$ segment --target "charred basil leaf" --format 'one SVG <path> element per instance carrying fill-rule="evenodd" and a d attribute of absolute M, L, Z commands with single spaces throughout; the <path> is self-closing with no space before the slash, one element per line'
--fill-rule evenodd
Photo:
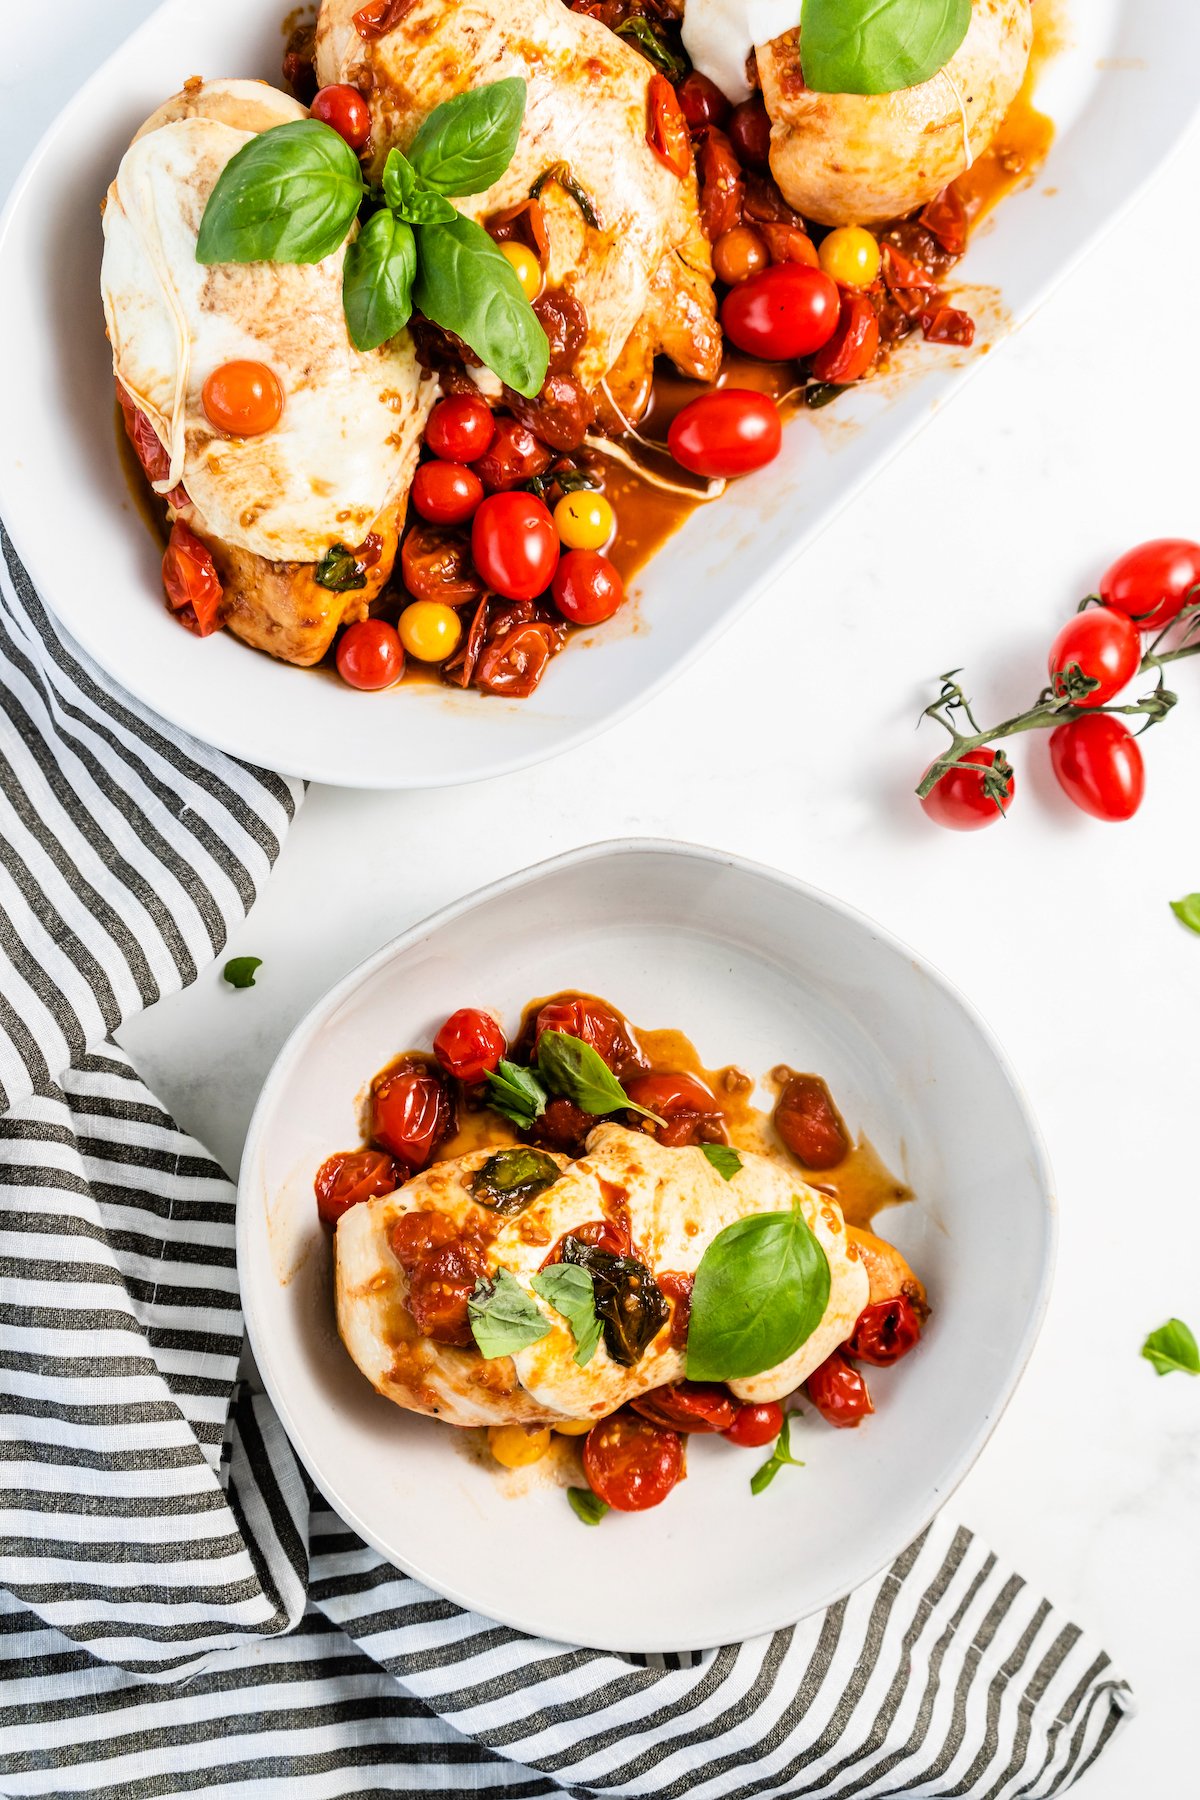
<path fill-rule="evenodd" d="M 577 1516 L 586 1526 L 597 1526 L 610 1509 L 609 1504 L 604 1501 L 589 1488 L 572 1488 L 567 1489 L 567 1496 L 570 1506 Z"/>
<path fill-rule="evenodd" d="M 805 387 L 803 397 L 805 406 L 813 410 L 820 409 L 832 403 L 846 390 L 846 386 L 829 383 L 810 383 Z"/>
<path fill-rule="evenodd" d="M 479 1281 L 468 1305 L 470 1327 L 476 1344 L 484 1358 L 489 1360 L 514 1354 L 548 1336 L 551 1328 L 538 1307 L 507 1269 L 500 1267 L 493 1279 Z"/>
<path fill-rule="evenodd" d="M 566 162 L 557 162 L 548 166 L 536 180 L 530 190 L 530 198 L 539 199 L 546 186 L 552 183 L 560 187 L 577 205 L 586 223 L 595 230 L 601 227 L 601 221 L 596 208 L 587 192 L 577 180 Z"/>
<path fill-rule="evenodd" d="M 521 1129 L 530 1130 L 545 1110 L 548 1097 L 546 1091 L 533 1071 L 503 1058 L 487 1078 L 487 1105 Z"/>
<path fill-rule="evenodd" d="M 714 1144 L 701 1144 L 700 1148 L 704 1156 L 726 1181 L 730 1181 L 743 1166 L 741 1157 L 736 1149 L 728 1145 Z"/>
<path fill-rule="evenodd" d="M 651 1273 L 638 1259 L 606 1252 L 568 1235 L 562 1244 L 560 1262 L 585 1269 L 592 1277 L 595 1313 L 602 1323 L 605 1346 L 612 1360 L 627 1368 L 635 1365 L 670 1317 L 669 1305 Z"/>
<path fill-rule="evenodd" d="M 537 1148 L 518 1147 L 499 1151 L 487 1159 L 473 1175 L 470 1185 L 472 1196 L 481 1204 L 505 1216 L 516 1215 L 560 1178 L 561 1170 L 552 1157 Z"/>
<path fill-rule="evenodd" d="M 673 81 L 680 81 L 688 72 L 689 64 L 687 59 L 676 51 L 656 30 L 644 15 L 634 15 L 616 27 L 616 34 L 629 40 L 653 66 Z"/>
<path fill-rule="evenodd" d="M 318 584 L 330 591 L 342 593 L 362 589 L 367 585 L 366 573 L 352 551 L 341 543 L 332 546 L 317 565 L 314 578 Z"/>
<path fill-rule="evenodd" d="M 596 1313 L 594 1281 L 591 1274 L 586 1268 L 558 1262 L 533 1277 L 531 1284 L 536 1293 L 551 1304 L 569 1322 L 577 1347 L 573 1359 L 577 1366 L 586 1368 L 600 1342 L 601 1324 Z"/>

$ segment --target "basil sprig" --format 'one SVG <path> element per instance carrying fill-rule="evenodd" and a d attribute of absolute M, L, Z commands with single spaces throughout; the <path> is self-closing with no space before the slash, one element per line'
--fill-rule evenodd
<path fill-rule="evenodd" d="M 702 1257 L 693 1288 L 687 1354 L 687 1379 L 717 1382 L 749 1378 L 783 1363 L 808 1340 L 822 1319 L 830 1294 L 830 1270 L 824 1251 L 805 1220 L 798 1198 L 789 1211 L 757 1214 L 737 1221 L 719 1232 Z"/>
<path fill-rule="evenodd" d="M 790 1441 L 791 1418 L 803 1416 L 798 1410 L 785 1414 L 782 1427 L 769 1459 L 753 1475 L 750 1484 L 752 1494 L 757 1497 L 769 1486 L 783 1466 L 804 1467 L 803 1461 L 794 1457 L 791 1452 Z"/>
<path fill-rule="evenodd" d="M 531 1284 L 535 1291 L 567 1320 L 576 1343 L 573 1361 L 581 1368 L 587 1366 L 599 1345 L 602 1327 L 596 1312 L 595 1290 L 592 1275 L 586 1268 L 560 1263 L 552 1265 L 533 1277 Z"/>
<path fill-rule="evenodd" d="M 488 1360 L 512 1355 L 548 1336 L 551 1328 L 538 1307 L 506 1268 L 500 1267 L 492 1279 L 479 1281 L 468 1304 L 470 1326 L 475 1342 L 483 1357 Z"/>
<path fill-rule="evenodd" d="M 1192 1331 L 1182 1320 L 1173 1317 L 1166 1324 L 1150 1334 L 1143 1345 L 1141 1353 L 1152 1365 L 1159 1376 L 1174 1372 L 1183 1372 L 1200 1376 L 1200 1348 Z"/>
<path fill-rule="evenodd" d="M 967 35 L 972 15 L 972 0 L 802 0 L 800 49 L 804 82 L 810 90 L 827 93 L 869 95 L 896 92 L 928 81 L 951 60 Z"/>
<path fill-rule="evenodd" d="M 532 1070 L 502 1058 L 496 1068 L 487 1075 L 487 1105 L 521 1129 L 530 1130 L 545 1110 L 548 1098 L 545 1088 Z"/>
<path fill-rule="evenodd" d="M 719 1144 L 701 1144 L 700 1148 L 702 1153 L 722 1177 L 728 1182 L 743 1166 L 741 1157 L 736 1149 L 731 1146 Z"/>
<path fill-rule="evenodd" d="M 622 1110 L 631 1110 L 664 1125 L 661 1116 L 631 1101 L 617 1078 L 596 1051 L 583 1040 L 561 1031 L 544 1031 L 539 1039 L 536 1059 L 538 1072 L 548 1089 L 569 1099 L 585 1113 L 603 1115 Z"/>

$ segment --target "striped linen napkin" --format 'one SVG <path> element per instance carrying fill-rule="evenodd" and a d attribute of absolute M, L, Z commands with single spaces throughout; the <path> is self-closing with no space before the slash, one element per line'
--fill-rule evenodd
<path fill-rule="evenodd" d="M 302 797 L 299 784 L 251 768 L 172 732 L 125 697 L 52 625 L 0 528 L 0 1286 L 0 1794 L 134 1800 L 177 1794 L 325 1800 L 382 1794 L 679 1796 L 734 1800 L 780 1795 L 1047 1796 L 1062 1793 L 1096 1759 L 1132 1706 L 1104 1651 L 963 1530 L 939 1520 L 884 1573 L 822 1615 L 765 1638 L 696 1655 L 626 1659 L 531 1639 L 459 1609 L 385 1563 L 334 1515 L 301 1470 L 266 1398 L 238 1377 L 243 1335 L 234 1263 L 234 1185 L 154 1100 L 111 1035 L 124 1018 L 195 978 L 257 896 Z"/>

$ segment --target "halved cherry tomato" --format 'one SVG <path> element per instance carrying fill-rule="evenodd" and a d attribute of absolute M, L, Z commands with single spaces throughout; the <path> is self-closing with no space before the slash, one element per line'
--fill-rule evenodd
<path fill-rule="evenodd" d="M 371 1092 L 371 1138 L 415 1171 L 425 1168 L 438 1147 L 454 1129 L 454 1113 L 442 1075 L 413 1059 L 408 1059 L 376 1079 Z"/>
<path fill-rule="evenodd" d="M 473 561 L 486 586 L 512 600 L 529 600 L 545 591 L 550 585 L 560 558 L 560 542 L 549 508 L 535 495 L 522 492 L 492 494 L 481 503 L 473 519 L 471 542 Z"/>
<path fill-rule="evenodd" d="M 349 685 L 361 691 L 382 691 L 394 685 L 404 673 L 405 655 L 396 629 L 384 620 L 371 618 L 350 625 L 343 633 L 337 646 L 336 663 L 339 675 Z"/>
<path fill-rule="evenodd" d="M 702 229 L 711 243 L 741 223 L 744 197 L 744 185 L 739 164 L 726 135 L 714 126 L 705 131 L 698 151 L 698 169 L 700 180 L 700 209 Z"/>
<path fill-rule="evenodd" d="M 409 1276 L 408 1306 L 418 1330 L 424 1336 L 444 1344 L 467 1347 L 473 1344 L 469 1315 L 469 1303 L 477 1284 L 487 1273 L 486 1260 L 479 1246 L 471 1240 L 461 1240 L 430 1252 L 416 1263 Z"/>
<path fill-rule="evenodd" d="M 485 647 L 476 665 L 473 683 L 484 692 L 509 699 L 527 699 L 536 689 L 559 645 L 552 626 L 542 621 L 514 624 Z"/>
<path fill-rule="evenodd" d="M 966 249 L 968 233 L 968 220 L 965 205 L 957 191 L 951 185 L 926 205 L 919 215 L 919 221 L 949 255 L 960 256 Z"/>
<path fill-rule="evenodd" d="M 1015 789 L 1015 775 L 1002 751 L 980 748 L 965 752 L 957 765 L 946 772 L 920 803 L 927 816 L 937 824 L 954 830 L 976 830 L 992 824 L 1009 809 Z M 984 769 L 995 768 L 1004 785 L 994 798 L 985 785 L 983 776 L 975 774 L 965 764 Z"/>
<path fill-rule="evenodd" d="M 776 406 L 769 396 L 750 389 L 726 388 L 706 393 L 682 408 L 672 421 L 668 433 L 669 452 L 682 467 L 705 478 L 730 478 L 750 473 L 773 461 L 782 446 L 782 430 Z M 781 269 L 764 271 L 768 274 L 785 272 Z"/>
<path fill-rule="evenodd" d="M 278 424 L 283 412 L 284 396 L 278 377 L 268 365 L 257 361 L 241 360 L 227 363 L 212 371 L 204 383 L 202 398 L 205 414 L 215 428 L 231 436 L 250 437 L 266 434 Z"/>
<path fill-rule="evenodd" d="M 618 611 L 625 598 L 624 586 L 619 573 L 607 556 L 588 550 L 570 550 L 562 557 L 553 578 L 552 590 L 554 601 L 562 615 L 576 625 L 592 625 L 608 620 Z"/>
<path fill-rule="evenodd" d="M 499 1025 L 489 1014 L 473 1008 L 462 1008 L 450 1016 L 434 1039 L 434 1053 L 442 1067 L 450 1074 L 467 1083 L 480 1083 L 507 1053 L 507 1040 Z"/>
<path fill-rule="evenodd" d="M 317 1173 L 314 1185 L 319 1216 L 327 1224 L 334 1225 L 345 1212 L 360 1202 L 394 1192 L 404 1178 L 404 1174 L 387 1153 L 375 1149 L 337 1154 L 328 1159 Z"/>
<path fill-rule="evenodd" d="M 483 456 L 492 444 L 496 429 L 494 416 L 483 400 L 470 395 L 453 395 L 438 401 L 430 413 L 425 429 L 425 442 L 436 457 L 452 462 L 470 463 Z"/>
<path fill-rule="evenodd" d="M 818 382 L 836 385 L 848 385 L 862 378 L 874 363 L 880 344 L 879 320 L 874 308 L 866 295 L 852 289 L 842 289 L 840 318 L 832 335 L 814 359 L 811 373 Z"/>
<path fill-rule="evenodd" d="M 422 524 L 410 530 L 404 540 L 401 552 L 401 568 L 404 584 L 410 594 L 417 600 L 438 602 L 453 607 L 467 604 L 478 598 L 483 589 L 483 583 L 472 564 L 469 546 L 465 538 L 448 528 Z"/>
<path fill-rule="evenodd" d="M 827 1170 L 838 1166 L 849 1154 L 850 1142 L 846 1129 L 823 1081 L 816 1076 L 797 1074 L 787 1080 L 776 1104 L 773 1124 L 787 1148 L 809 1170 Z"/>
<path fill-rule="evenodd" d="M 461 1234 L 455 1220 L 436 1208 L 404 1213 L 392 1226 L 388 1237 L 393 1254 L 410 1275 L 421 1259 L 433 1251 L 458 1242 Z"/>
<path fill-rule="evenodd" d="M 701 1125 L 718 1126 L 723 1123 L 724 1115 L 718 1101 L 709 1088 L 695 1076 L 681 1073 L 653 1073 L 636 1076 L 626 1083 L 626 1091 L 631 1102 L 663 1117 L 667 1123 L 657 1129 L 658 1141 L 669 1146 L 692 1144 L 703 1140 Z"/>
<path fill-rule="evenodd" d="M 758 1448 L 774 1442 L 783 1430 L 784 1416 L 782 1407 L 776 1402 L 740 1405 L 732 1425 L 722 1433 L 731 1442 L 744 1448 Z"/>
<path fill-rule="evenodd" d="M 717 85 L 710 78 L 693 69 L 675 89 L 679 104 L 689 128 L 695 133 L 708 125 L 720 125 L 730 112 L 730 103 Z"/>
<path fill-rule="evenodd" d="M 791 262 L 768 267 L 730 290 L 721 307 L 721 326 L 736 348 L 748 354 L 769 360 L 785 360 L 813 355 L 829 342 L 838 327 L 841 304 L 837 287 L 822 270 Z"/>
<path fill-rule="evenodd" d="M 1107 607 L 1090 607 L 1075 615 L 1060 632 L 1050 652 L 1049 669 L 1053 691 L 1059 696 L 1069 693 L 1068 671 L 1073 667 L 1083 676 L 1097 681 L 1099 685 L 1087 693 L 1073 696 L 1075 705 L 1087 708 L 1102 704 L 1113 698 L 1137 673 L 1141 659 L 1141 643 L 1138 631 L 1126 614 Z"/>
<path fill-rule="evenodd" d="M 630 1402 L 636 1412 L 656 1424 L 685 1433 L 699 1434 L 725 1432 L 734 1424 L 738 1409 L 727 1388 L 720 1384 L 683 1381 L 653 1390 Z"/>
<path fill-rule="evenodd" d="M 1200 544 L 1187 540 L 1164 538 L 1145 542 L 1125 553 L 1111 566 L 1100 582 L 1099 592 L 1106 605 L 1128 615 L 1142 632 L 1157 632 L 1178 615 L 1184 606 L 1200 600 Z"/>
<path fill-rule="evenodd" d="M 973 344 L 975 335 L 975 324 L 971 315 L 961 309 L 943 306 L 939 306 L 922 313 L 921 322 L 923 336 L 928 342 L 969 347 Z"/>
<path fill-rule="evenodd" d="M 546 1031 L 561 1032 L 579 1039 L 593 1049 L 620 1080 L 647 1071 L 647 1059 L 623 1018 L 603 1003 L 583 996 L 568 996 L 549 1001 L 538 1012 L 534 1025 L 534 1049 Z"/>
<path fill-rule="evenodd" d="M 449 461 L 435 460 L 421 465 L 416 471 L 411 492 L 412 503 L 419 514 L 429 522 L 441 525 L 459 525 L 472 518 L 484 496 L 483 485 L 477 473 L 467 465 Z"/>
<path fill-rule="evenodd" d="M 219 615 L 223 589 L 212 555 L 207 546 L 181 521 L 175 521 L 163 560 L 163 581 L 169 606 L 184 626 L 199 636 L 205 637 L 218 630 L 223 622 Z"/>
<path fill-rule="evenodd" d="M 727 129 L 732 147 L 744 165 L 757 170 L 764 170 L 768 167 L 771 132 L 771 122 L 761 94 L 757 93 L 734 107 Z"/>
<path fill-rule="evenodd" d="M 1097 713 L 1059 726 L 1050 736 L 1051 763 L 1059 785 L 1077 807 L 1099 820 L 1123 823 L 1136 813 L 1144 797 L 1145 773 L 1141 749 L 1125 723 L 1110 715 Z"/>
<path fill-rule="evenodd" d="M 335 84 L 320 89 L 311 104 L 311 115 L 337 132 L 351 148 L 357 151 L 363 148 L 371 132 L 371 116 L 367 101 L 358 89 L 346 84 Z"/>
<path fill-rule="evenodd" d="M 628 1512 L 644 1511 L 661 1503 L 684 1474 L 683 1444 L 680 1435 L 624 1409 L 595 1425 L 583 1443 L 583 1470 L 593 1491 L 613 1509 Z"/>
<path fill-rule="evenodd" d="M 848 1361 L 842 1351 L 837 1351 L 809 1376 L 805 1385 L 808 1398 L 829 1424 L 839 1428 L 856 1428 L 863 1418 L 874 1411 L 865 1379 Z"/>
<path fill-rule="evenodd" d="M 907 1354 L 920 1339 L 922 1323 L 907 1296 L 899 1295 L 884 1302 L 869 1305 L 860 1315 L 847 1348 L 850 1355 L 875 1366 L 889 1366 Z"/>
<path fill-rule="evenodd" d="M 553 459 L 552 452 L 539 439 L 527 425 L 506 414 L 499 414 L 494 418 L 494 438 L 488 449 L 477 461 L 476 470 L 488 493 L 507 491 L 532 479 L 546 470 Z"/>
<path fill-rule="evenodd" d="M 687 175 L 692 165 L 691 145 L 686 121 L 673 87 L 665 76 L 655 72 L 650 79 L 647 102 L 647 142 L 659 161 L 681 180 Z"/>

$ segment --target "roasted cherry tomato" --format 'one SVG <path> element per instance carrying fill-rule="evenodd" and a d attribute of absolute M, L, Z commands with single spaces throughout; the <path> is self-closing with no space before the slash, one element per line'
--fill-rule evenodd
<path fill-rule="evenodd" d="M 450 1216 L 435 1208 L 401 1214 L 391 1228 L 389 1242 L 393 1253 L 404 1268 L 410 1274 L 421 1259 L 433 1251 L 458 1242 L 460 1238 L 458 1226 Z"/>
<path fill-rule="evenodd" d="M 184 626 L 204 638 L 221 627 L 220 611 L 223 589 L 212 555 L 207 546 L 181 521 L 175 521 L 163 560 L 163 582 L 169 605 Z"/>
<path fill-rule="evenodd" d="M 745 225 L 735 227 L 723 234 L 713 246 L 712 253 L 714 271 L 718 279 L 728 285 L 733 286 L 755 275 L 770 264 L 771 257 L 764 239 L 754 228 Z"/>
<path fill-rule="evenodd" d="M 966 249 L 968 234 L 968 220 L 964 202 L 953 186 L 949 186 L 925 206 L 919 216 L 919 221 L 950 256 L 961 256 Z"/>
<path fill-rule="evenodd" d="M 768 167 L 771 132 L 771 123 L 761 94 L 754 94 L 750 98 L 734 107 L 726 128 L 732 147 L 743 165 L 758 170 L 764 170 Z"/>
<path fill-rule="evenodd" d="M 562 495 L 554 509 L 554 522 L 565 549 L 598 551 L 604 549 L 612 537 L 615 529 L 615 515 L 611 505 L 604 495 L 589 489 L 579 489 Z"/>
<path fill-rule="evenodd" d="M 434 524 L 445 525 L 463 524 L 472 518 L 484 496 L 483 485 L 477 473 L 467 465 L 448 461 L 436 460 L 422 464 L 416 471 L 411 492 L 413 505 L 421 517 Z"/>
<path fill-rule="evenodd" d="M 503 414 L 495 416 L 495 432 L 492 444 L 476 465 L 476 469 L 488 493 L 507 491 L 545 472 L 553 458 L 552 453 L 527 425 L 508 415 Z"/>
<path fill-rule="evenodd" d="M 1059 726 L 1050 736 L 1051 763 L 1059 785 L 1076 806 L 1097 819 L 1112 822 L 1126 821 L 1138 811 L 1144 795 L 1145 775 L 1141 750 L 1133 734 L 1122 721 L 1110 715 L 1097 713 Z"/>
<path fill-rule="evenodd" d="M 686 1348 L 690 1319 L 691 1303 L 695 1277 L 689 1273 L 669 1271 L 658 1272 L 656 1278 L 661 1291 L 672 1304 L 670 1328 L 670 1341 L 673 1348 L 682 1349 Z"/>
<path fill-rule="evenodd" d="M 788 1078 L 781 1092 L 774 1111 L 774 1126 L 787 1148 L 808 1170 L 831 1170 L 844 1161 L 850 1150 L 850 1141 L 844 1125 L 823 1081 L 815 1075 L 796 1074 Z"/>
<path fill-rule="evenodd" d="M 404 674 L 405 654 L 396 630 L 392 625 L 380 619 L 371 618 L 350 625 L 343 633 L 337 645 L 336 664 L 339 675 L 348 685 L 363 691 L 382 691 L 394 685 Z"/>
<path fill-rule="evenodd" d="M 260 362 L 243 360 L 229 362 L 211 372 L 204 383 L 202 398 L 205 414 L 214 428 L 231 436 L 250 437 L 266 434 L 278 424 L 283 412 L 284 394 L 278 378 L 269 366 Z"/>
<path fill-rule="evenodd" d="M 1015 775 L 1002 751 L 980 748 L 965 752 L 958 765 L 948 770 L 921 800 L 921 806 L 930 819 L 946 828 L 958 830 L 975 830 L 992 824 L 1008 810 L 1014 794 Z M 974 765 L 980 769 L 996 769 L 1003 786 L 993 797 L 982 777 L 962 764 Z"/>
<path fill-rule="evenodd" d="M 426 1167 L 439 1145 L 450 1135 L 454 1125 L 454 1113 L 443 1078 L 435 1070 L 409 1059 L 375 1080 L 371 1095 L 371 1138 L 415 1171 Z"/>
<path fill-rule="evenodd" d="M 346 84 L 335 84 L 320 89 L 314 99 L 310 109 L 312 117 L 329 126 L 355 151 L 363 149 L 371 133 L 371 114 L 366 100 L 358 89 Z"/>
<path fill-rule="evenodd" d="M 809 1376 L 805 1385 L 808 1398 L 829 1424 L 839 1428 L 855 1428 L 863 1418 L 874 1411 L 865 1379 L 849 1362 L 841 1351 L 837 1351 Z"/>
<path fill-rule="evenodd" d="M 657 158 L 680 179 L 686 177 L 693 165 L 687 124 L 674 90 L 665 76 L 655 72 L 650 79 L 647 103 L 647 141 Z"/>
<path fill-rule="evenodd" d="M 844 226 L 829 232 L 820 245 L 819 258 L 821 268 L 841 287 L 868 288 L 879 275 L 881 264 L 881 250 L 877 239 L 872 233 L 860 227 Z"/>
<path fill-rule="evenodd" d="M 444 663 L 454 654 L 462 638 L 462 622 L 454 608 L 442 601 L 413 601 L 401 614 L 398 623 L 398 637 L 404 651 L 416 660 L 432 664 Z"/>
<path fill-rule="evenodd" d="M 448 527 L 421 525 L 410 530 L 405 537 L 401 551 L 401 571 L 405 587 L 416 600 L 438 602 L 451 607 L 468 604 L 480 596 L 483 584 L 473 565 L 467 539 Z"/>
<path fill-rule="evenodd" d="M 875 1366 L 888 1366 L 907 1354 L 920 1339 L 921 1323 L 913 1306 L 906 1296 L 899 1295 L 884 1302 L 870 1305 L 860 1314 L 847 1349 L 849 1355 Z"/>
<path fill-rule="evenodd" d="M 526 492 L 490 494 L 481 504 L 473 519 L 471 543 L 474 564 L 485 585 L 508 599 L 528 601 L 548 589 L 559 561 L 560 545 L 553 519 L 544 501 Z"/>
<path fill-rule="evenodd" d="M 1112 565 L 1100 582 L 1099 593 L 1108 606 L 1128 615 L 1142 631 L 1157 632 L 1174 619 L 1185 605 L 1200 601 L 1200 544 L 1191 541 L 1166 538 L 1148 541 L 1127 552 Z"/>
<path fill-rule="evenodd" d="M 591 550 L 569 550 L 561 559 L 553 578 L 552 591 L 555 604 L 566 619 L 577 625 L 593 625 L 607 620 L 617 612 L 626 597 L 620 573 L 607 557 Z"/>
<path fill-rule="evenodd" d="M 547 1002 L 538 1012 L 534 1027 L 534 1047 L 546 1031 L 561 1032 L 581 1040 L 595 1051 L 620 1080 L 647 1071 L 647 1060 L 621 1016 L 601 1002 L 582 996 L 569 996 Z"/>
<path fill-rule="evenodd" d="M 804 230 L 791 224 L 768 221 L 757 221 L 754 228 L 764 241 L 773 263 L 797 262 L 815 268 L 819 267 L 819 254 L 817 248 Z"/>
<path fill-rule="evenodd" d="M 715 127 L 710 127 L 703 133 L 698 154 L 701 222 L 704 234 L 713 243 L 741 222 L 744 197 L 744 185 L 739 164 L 726 135 Z"/>
<path fill-rule="evenodd" d="M 558 645 L 553 628 L 540 620 L 514 624 L 485 647 L 476 666 L 473 683 L 484 692 L 507 699 L 526 699 L 535 691 Z"/>
<path fill-rule="evenodd" d="M 353 1206 L 363 1201 L 393 1192 L 405 1177 L 388 1154 L 377 1149 L 337 1154 L 327 1160 L 318 1172 L 314 1184 L 319 1216 L 325 1224 L 336 1225 L 338 1219 Z"/>
<path fill-rule="evenodd" d="M 526 298 L 531 302 L 538 298 L 543 286 L 543 274 L 538 256 L 528 245 L 516 240 L 508 240 L 500 244 L 501 253 L 511 265 Z"/>
<path fill-rule="evenodd" d="M 487 1263 L 479 1246 L 470 1240 L 463 1240 L 432 1251 L 417 1262 L 409 1275 L 408 1306 L 420 1334 L 442 1344 L 469 1347 L 473 1344 L 469 1315 L 469 1303 L 477 1283 L 487 1274 Z"/>
<path fill-rule="evenodd" d="M 730 103 L 720 89 L 711 79 L 693 69 L 675 89 L 679 104 L 690 130 L 697 132 L 709 125 L 721 125 L 730 112 Z"/>
<path fill-rule="evenodd" d="M 507 1041 L 499 1025 L 489 1014 L 473 1008 L 463 1008 L 451 1015 L 434 1039 L 434 1053 L 442 1067 L 450 1074 L 467 1083 L 481 1083 L 506 1054 Z"/>
<path fill-rule="evenodd" d="M 705 394 L 683 407 L 673 420 L 668 431 L 668 446 L 675 461 L 692 473 L 708 478 L 731 478 L 752 472 L 773 461 L 782 445 L 782 431 L 777 409 L 769 396 L 750 389 L 725 388 Z"/>
<path fill-rule="evenodd" d="M 1089 607 L 1072 618 L 1059 634 L 1050 652 L 1049 669 L 1053 691 L 1060 696 L 1070 692 L 1069 671 L 1073 666 L 1085 677 L 1096 680 L 1099 685 L 1087 693 L 1072 696 L 1075 704 L 1085 708 L 1100 705 L 1113 698 L 1137 673 L 1141 660 L 1141 643 L 1138 631 L 1126 614 L 1107 607 Z"/>
<path fill-rule="evenodd" d="M 656 1424 L 685 1433 L 701 1434 L 727 1432 L 734 1424 L 738 1409 L 727 1388 L 720 1384 L 683 1381 L 651 1391 L 630 1402 L 636 1412 Z"/>
<path fill-rule="evenodd" d="M 662 1502 L 684 1474 L 683 1443 L 678 1433 L 654 1424 L 624 1408 L 591 1429 L 583 1445 L 583 1470 L 593 1491 L 613 1509 L 627 1512 L 644 1511 Z"/>
<path fill-rule="evenodd" d="M 438 401 L 432 409 L 425 427 L 425 442 L 434 455 L 444 460 L 461 463 L 471 463 L 484 455 L 493 442 L 496 428 L 494 415 L 483 400 L 470 395 L 453 395 Z"/>
<path fill-rule="evenodd" d="M 695 1076 L 682 1073 L 651 1073 L 634 1077 L 625 1086 L 630 1101 L 666 1119 L 666 1124 L 658 1128 L 658 1141 L 669 1146 L 692 1144 L 706 1140 L 702 1127 L 722 1126 L 724 1116 L 718 1101 L 709 1088 Z"/>
<path fill-rule="evenodd" d="M 728 1440 L 741 1447 L 758 1448 L 776 1442 L 783 1428 L 784 1416 L 782 1407 L 776 1402 L 739 1405 L 734 1421 L 723 1433 Z"/>
<path fill-rule="evenodd" d="M 170 456 L 146 414 L 139 409 L 123 386 L 118 382 L 115 387 L 122 410 L 126 432 L 147 478 L 151 483 L 167 481 L 170 473 Z"/>
<path fill-rule="evenodd" d="M 812 373 L 818 382 L 836 385 L 848 385 L 862 378 L 872 366 L 878 353 L 880 342 L 878 315 L 866 295 L 845 287 L 841 292 L 841 312 L 835 331 L 813 360 Z"/>
<path fill-rule="evenodd" d="M 829 343 L 838 327 L 841 307 L 838 288 L 823 271 L 790 261 L 767 268 L 731 289 L 721 306 L 721 323 L 727 336 L 739 351 L 768 360 L 784 360 L 810 356 Z"/>

